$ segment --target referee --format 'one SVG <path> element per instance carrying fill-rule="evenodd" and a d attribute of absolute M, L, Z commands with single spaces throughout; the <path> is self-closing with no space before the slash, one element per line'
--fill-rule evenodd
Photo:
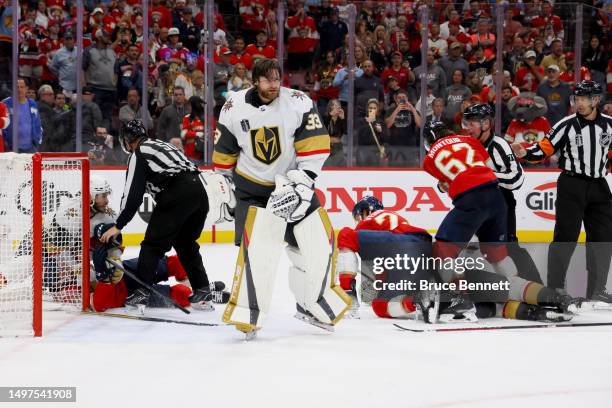
<path fill-rule="evenodd" d="M 507 247 L 509 255 L 515 263 L 519 272 L 519 276 L 527 280 L 541 283 L 542 280 L 536 266 L 528 252 L 519 246 L 516 234 L 516 202 L 513 191 L 519 189 L 524 181 L 524 175 L 523 168 L 517 160 L 509 143 L 504 139 L 493 133 L 493 123 L 494 111 L 490 104 L 477 104 L 466 108 L 463 114 L 463 126 L 469 134 L 483 144 L 492 160 L 499 187 L 504 197 L 507 207 L 507 237 L 508 243 Z"/>
<path fill-rule="evenodd" d="M 198 168 L 185 157 L 176 147 L 164 142 L 147 138 L 146 130 L 141 120 L 135 119 L 125 124 L 122 129 L 121 144 L 130 153 L 124 191 L 121 203 L 121 209 L 114 227 L 110 228 L 101 238 L 101 242 L 106 242 L 118 234 L 133 218 L 142 202 L 145 192 L 152 195 L 156 203 L 141 245 L 137 268 L 137 276 L 149 285 L 155 283 L 155 273 L 159 261 L 173 246 L 188 276 L 193 292 L 190 301 L 194 307 L 202 309 L 212 309 L 209 282 L 196 241 L 202 230 L 209 209 L 207 195 Z M 139 288 L 126 299 L 126 306 L 147 305 L 150 294 L 145 288 Z"/>
<path fill-rule="evenodd" d="M 515 154 L 530 161 L 540 161 L 560 150 L 559 166 L 562 171 L 557 182 L 556 219 L 553 242 L 550 247 L 548 257 L 548 287 L 564 289 L 567 269 L 578 239 L 582 222 L 585 226 L 587 246 L 586 250 L 588 277 L 586 297 L 590 300 L 612 303 L 612 296 L 606 290 L 607 277 L 610 266 L 612 231 L 612 195 L 605 179 L 607 172 L 606 167 L 612 139 L 612 117 L 600 113 L 597 108 L 603 92 L 599 83 L 591 81 L 581 81 L 572 92 L 577 113 L 567 116 L 555 124 L 547 136 L 537 144 L 527 148 L 518 143 L 512 145 Z"/>

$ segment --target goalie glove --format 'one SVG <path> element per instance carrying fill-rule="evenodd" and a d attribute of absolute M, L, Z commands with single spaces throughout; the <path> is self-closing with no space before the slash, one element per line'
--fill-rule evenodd
<path fill-rule="evenodd" d="M 202 172 L 202 179 L 208 197 L 209 209 L 209 213 L 212 217 L 214 225 L 225 221 L 229 222 L 233 220 L 233 215 L 236 204 L 236 200 L 233 188 L 233 183 L 229 178 L 221 174 L 210 171 Z"/>
<path fill-rule="evenodd" d="M 268 200 L 267 207 L 273 214 L 291 223 L 301 220 L 310 206 L 314 191 L 314 180 L 301 170 L 290 170 L 286 176 L 277 175 L 275 179 L 276 187 Z"/>

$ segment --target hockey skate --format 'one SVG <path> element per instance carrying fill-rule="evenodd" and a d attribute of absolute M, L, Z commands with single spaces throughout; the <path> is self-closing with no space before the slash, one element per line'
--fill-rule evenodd
<path fill-rule="evenodd" d="M 317 319 L 309 312 L 303 308 L 299 305 L 296 305 L 297 311 L 294 317 L 299 320 L 303 321 L 312 325 L 330 332 L 334 332 L 336 330 L 332 324 L 322 322 Z"/>
<path fill-rule="evenodd" d="M 438 322 L 438 318 L 440 303 L 440 291 L 436 290 L 434 291 L 424 291 L 420 294 L 418 298 L 415 298 L 415 303 L 418 310 L 419 310 L 424 322 L 427 323 L 434 324 Z"/>
<path fill-rule="evenodd" d="M 540 321 L 545 322 L 563 322 L 570 321 L 574 316 L 574 314 L 566 312 L 567 313 L 563 313 L 553 309 L 535 306 L 533 311 L 528 312 L 528 320 Z"/>
<path fill-rule="evenodd" d="M 224 290 L 226 286 L 224 282 L 220 281 L 213 281 L 215 282 L 210 282 L 209 287 L 212 297 L 212 302 L 216 304 L 225 304 L 229 302 L 230 297 L 230 293 Z"/>
<path fill-rule="evenodd" d="M 577 313 L 580 309 L 581 305 L 584 300 L 583 298 L 574 298 L 565 291 L 556 289 L 554 292 L 553 296 L 545 302 L 540 303 L 543 306 L 547 306 L 552 308 L 556 308 L 558 312 L 563 313 L 568 313 L 573 314 Z"/>
<path fill-rule="evenodd" d="M 203 311 L 214 311 L 214 306 L 212 305 L 213 299 L 213 295 L 209 288 L 199 289 L 195 290 L 193 294 L 189 298 L 192 308 Z"/>
<path fill-rule="evenodd" d="M 476 313 L 476 307 L 466 294 L 456 294 L 452 299 L 449 306 L 440 311 L 438 321 L 444 323 L 469 322 L 477 322 L 478 320 Z"/>
<path fill-rule="evenodd" d="M 136 309 L 141 313 L 139 314 L 144 314 L 145 309 L 148 304 L 150 296 L 150 292 L 144 288 L 138 288 L 127 297 L 125 301 L 125 306 L 129 309 Z"/>
<path fill-rule="evenodd" d="M 589 301 L 594 302 L 603 302 L 608 304 L 612 304 L 612 294 L 608 293 L 606 290 L 602 290 L 595 293 L 590 297 Z"/>
<path fill-rule="evenodd" d="M 355 280 L 351 281 L 351 289 L 345 291 L 347 295 L 349 295 L 351 299 L 351 305 L 349 309 L 346 313 L 344 317 L 348 319 L 360 319 L 359 312 L 360 303 L 358 299 Z"/>

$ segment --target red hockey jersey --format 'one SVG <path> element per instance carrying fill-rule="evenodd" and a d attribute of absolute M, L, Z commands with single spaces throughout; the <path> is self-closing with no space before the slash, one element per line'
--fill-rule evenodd
<path fill-rule="evenodd" d="M 449 197 L 454 198 L 459 194 L 484 184 L 497 181 L 496 176 L 489 164 L 491 159 L 481 143 L 472 137 L 454 135 L 440 139 L 433 144 L 424 161 L 423 169 L 438 180 L 449 184 Z"/>
<path fill-rule="evenodd" d="M 354 229 L 347 227 L 343 228 L 339 233 L 338 238 L 338 249 L 349 249 L 358 253 L 359 245 L 357 231 L 362 230 L 387 231 L 397 234 L 414 233 L 422 233 L 429 234 L 426 230 L 416 227 L 410 225 L 407 220 L 393 211 L 383 210 L 374 211 L 364 219 L 358 223 Z"/>

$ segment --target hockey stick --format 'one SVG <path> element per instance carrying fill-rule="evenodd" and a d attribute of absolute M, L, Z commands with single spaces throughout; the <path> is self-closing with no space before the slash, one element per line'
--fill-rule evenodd
<path fill-rule="evenodd" d="M 147 289 L 154 293 L 161 298 L 186 314 L 192 313 L 187 309 L 178 304 L 175 300 L 167 296 L 156 290 L 153 286 L 146 283 L 139 278 L 133 273 L 128 271 L 121 265 L 114 260 L 107 257 L 106 261 L 122 271 L 128 276 Z"/>
<path fill-rule="evenodd" d="M 451 332 L 474 331 L 501 330 L 527 329 L 542 328 L 555 328 L 578 327 L 612 326 L 612 322 L 603 322 L 601 323 L 556 323 L 544 324 L 524 325 L 502 326 L 476 327 L 448 328 L 415 329 L 413 329 L 394 323 L 392 324 L 400 330 L 419 333 L 428 332 Z"/>
<path fill-rule="evenodd" d="M 178 320 L 162 318 L 150 317 L 146 316 L 128 315 L 115 313 L 101 312 L 95 312 L 89 311 L 83 313 L 96 316 L 111 317 L 122 318 L 135 320 L 155 322 L 168 323 L 172 323 L 188 325 L 201 326 L 211 327 L 218 326 L 223 326 L 223 324 L 216 323 L 196 322 Z"/>
<path fill-rule="evenodd" d="M 591 311 L 608 310 L 612 310 L 612 304 L 604 303 L 606 302 L 596 301 L 583 301 L 579 307 L 579 311 Z"/>

